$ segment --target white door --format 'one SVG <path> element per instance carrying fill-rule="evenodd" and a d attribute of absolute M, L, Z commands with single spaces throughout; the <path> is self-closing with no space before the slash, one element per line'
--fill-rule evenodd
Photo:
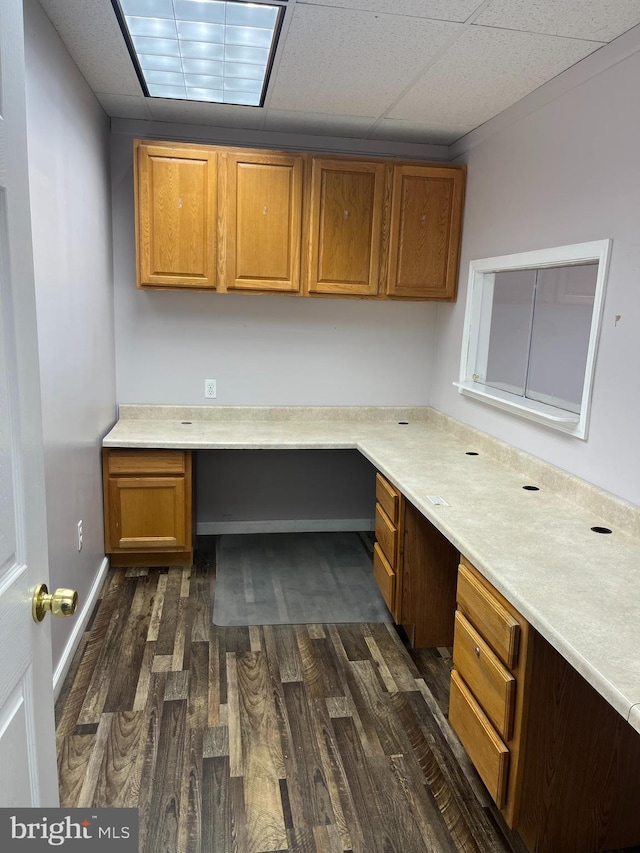
<path fill-rule="evenodd" d="M 31 616 L 31 596 L 35 584 L 48 581 L 47 545 L 41 416 L 26 141 L 24 42 L 21 0 L 0 0 L 0 807 L 57 806 L 58 798 L 53 707 L 50 618 L 36 625 Z"/>

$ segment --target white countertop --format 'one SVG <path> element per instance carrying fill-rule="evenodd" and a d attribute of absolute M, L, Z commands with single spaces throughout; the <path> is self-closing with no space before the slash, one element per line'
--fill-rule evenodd
<path fill-rule="evenodd" d="M 216 409 L 157 407 L 147 413 L 144 407 L 121 407 L 121 419 L 103 441 L 105 447 L 209 449 L 358 449 L 431 521 L 636 730 L 640 731 L 640 540 L 593 513 L 481 451 L 479 456 L 466 456 L 467 450 L 481 450 L 429 423 L 427 410 L 371 409 L 345 409 L 337 416 L 324 409 L 224 409 L 216 416 Z M 591 532 L 593 525 L 613 528 L 610 536 Z M 439 495 L 451 505 L 435 506 L 427 496 Z M 525 491 L 521 486 L 533 483 L 541 486 L 540 491 Z"/>

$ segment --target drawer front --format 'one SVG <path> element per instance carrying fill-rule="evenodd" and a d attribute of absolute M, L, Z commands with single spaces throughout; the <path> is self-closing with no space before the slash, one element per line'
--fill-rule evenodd
<path fill-rule="evenodd" d="M 186 469 L 186 452 L 178 450 L 155 450 L 119 449 L 106 451 L 108 455 L 107 459 L 108 473 L 116 475 L 137 474 L 184 474 Z"/>
<path fill-rule="evenodd" d="M 453 654 L 454 665 L 503 739 L 509 740 L 512 733 L 516 683 L 515 679 L 460 611 L 455 613 L 455 628 Z"/>
<path fill-rule="evenodd" d="M 460 564 L 458 573 L 457 600 L 458 605 L 484 639 L 485 639 L 510 670 L 517 665 L 520 634 L 520 624 L 503 605 L 466 565 Z"/>
<path fill-rule="evenodd" d="M 389 518 L 394 524 L 398 524 L 399 512 L 400 493 L 379 473 L 376 474 L 376 498 Z"/>
<path fill-rule="evenodd" d="M 373 561 L 374 573 L 374 577 L 379 587 L 386 604 L 390 611 L 393 612 L 395 601 L 395 582 L 396 576 L 381 550 L 377 541 L 374 545 L 374 557 Z"/>
<path fill-rule="evenodd" d="M 455 669 L 451 673 L 451 684 L 449 714 L 449 721 L 499 809 L 505 805 L 509 760 L 509 751 L 497 734 L 490 722 L 477 703 L 466 685 Z"/>
<path fill-rule="evenodd" d="M 397 569 L 397 555 L 398 531 L 379 504 L 377 503 L 375 517 L 375 536 L 385 556 L 393 569 Z"/>

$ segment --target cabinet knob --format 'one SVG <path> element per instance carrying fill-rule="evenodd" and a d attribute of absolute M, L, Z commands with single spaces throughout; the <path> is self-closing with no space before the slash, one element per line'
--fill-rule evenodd
<path fill-rule="evenodd" d="M 475 652 L 476 657 L 479 657 L 481 652 L 480 653 L 480 649 L 477 645 L 474 649 L 474 654 Z"/>
<path fill-rule="evenodd" d="M 268 213 L 268 206 L 265 204 L 262 211 L 264 216 L 265 215 Z"/>
<path fill-rule="evenodd" d="M 344 217 L 345 220 L 349 218 L 349 210 L 347 210 L 345 209 L 343 213 Z"/>
<path fill-rule="evenodd" d="M 178 208 L 181 209 L 183 205 L 182 198 L 178 198 Z"/>

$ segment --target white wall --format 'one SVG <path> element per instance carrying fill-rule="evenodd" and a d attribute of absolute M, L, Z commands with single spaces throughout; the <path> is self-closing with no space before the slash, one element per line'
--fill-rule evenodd
<path fill-rule="evenodd" d="M 636 369 L 640 361 L 640 213 L 640 159 L 637 152 L 640 135 L 640 54 L 636 53 L 509 125 L 502 116 L 499 130 L 493 137 L 485 127 L 486 139 L 461 157 L 469 166 L 463 237 L 459 297 L 456 304 L 439 308 L 437 366 L 430 403 L 436 408 L 558 466 L 636 504 L 640 502 L 640 455 L 637 432 L 640 421 L 640 383 Z M 589 436 L 585 443 L 460 396 L 451 384 L 458 376 L 469 260 L 604 238 L 614 238 L 601 338 L 595 376 Z"/>
<path fill-rule="evenodd" d="M 112 139 L 115 305 L 118 402 L 124 403 L 204 405 L 204 378 L 217 378 L 217 405 L 426 405 L 430 396 L 435 339 L 436 305 L 417 303 L 379 303 L 362 300 L 297 298 L 285 296 L 145 291 L 136 290 L 133 203 L 132 136 L 114 133 Z"/>
<path fill-rule="evenodd" d="M 115 420 L 115 388 L 109 151 L 109 122 L 36 0 L 25 0 L 28 147 L 45 452 L 45 467 L 51 588 L 62 586 L 78 589 L 81 607 L 104 560 L 100 455 L 101 438 Z M 77 620 L 53 620 L 53 661 L 55 670 Z M 76 545 L 76 524 L 82 518 L 85 544 L 79 554 Z"/>

